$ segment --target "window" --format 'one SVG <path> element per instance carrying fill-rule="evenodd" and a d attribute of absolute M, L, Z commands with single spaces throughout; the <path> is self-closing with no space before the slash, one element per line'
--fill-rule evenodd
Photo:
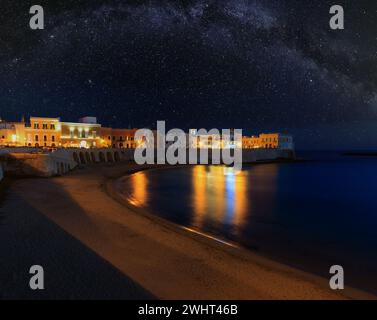
<path fill-rule="evenodd" d="M 55 136 L 52 136 L 52 141 L 55 142 Z"/>
<path fill-rule="evenodd" d="M 39 129 L 39 124 L 38 123 L 34 123 L 34 129 Z"/>
<path fill-rule="evenodd" d="M 44 136 L 44 141 L 47 141 L 47 136 Z"/>
<path fill-rule="evenodd" d="M 47 124 L 43 124 L 43 129 L 47 129 L 48 128 Z"/>
<path fill-rule="evenodd" d="M 55 124 L 51 124 L 50 127 L 51 130 L 55 130 Z"/>
<path fill-rule="evenodd" d="M 39 136 L 37 134 L 35 137 L 35 141 L 38 141 L 39 140 Z"/>
<path fill-rule="evenodd" d="M 95 138 L 96 138 L 96 131 L 92 131 L 92 137 Z"/>
<path fill-rule="evenodd" d="M 111 140 L 111 136 L 108 136 L 108 140 Z"/>
<path fill-rule="evenodd" d="M 111 138 L 114 140 L 117 138 L 114 136 Z"/>

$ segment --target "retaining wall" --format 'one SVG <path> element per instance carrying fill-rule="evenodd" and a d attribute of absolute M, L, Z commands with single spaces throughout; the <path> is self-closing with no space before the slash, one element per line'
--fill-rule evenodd
<path fill-rule="evenodd" d="M 127 160 L 133 160 L 134 154 L 134 149 L 61 149 L 51 152 L 41 152 L 40 149 L 26 148 L 0 149 L 0 159 L 2 163 L 0 166 L 0 181 L 3 176 L 3 172 L 7 172 L 7 174 L 19 176 L 37 176 L 48 177 L 58 175 L 62 175 L 77 167 L 92 163 L 109 163 Z M 289 150 L 271 149 L 244 149 L 242 155 L 244 163 L 282 159 L 295 159 L 294 151 Z M 211 163 L 211 150 L 209 153 L 209 163 Z M 200 152 L 198 152 L 198 160 L 199 162 Z"/>
<path fill-rule="evenodd" d="M 60 149 L 53 152 L 41 152 L 35 149 L 30 149 L 25 152 L 25 150 L 17 150 L 17 152 L 11 149 L 6 152 L 3 151 L 0 155 L 4 164 L 5 171 L 11 175 L 22 176 L 38 176 L 47 177 L 64 174 L 77 167 L 80 166 L 92 163 L 107 162 L 116 162 L 124 160 L 129 160 L 133 158 L 133 150 L 107 149 Z"/>

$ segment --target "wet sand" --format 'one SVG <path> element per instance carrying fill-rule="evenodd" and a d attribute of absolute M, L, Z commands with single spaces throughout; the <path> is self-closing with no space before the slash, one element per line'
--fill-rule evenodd
<path fill-rule="evenodd" d="M 117 178 L 143 168 L 130 163 L 95 165 L 73 172 L 66 176 L 49 179 L 27 179 L 17 180 L 12 183 L 8 194 L 1 205 L 0 248 L 1 271 L 0 276 L 0 298 L 109 299 L 144 299 L 148 298 L 171 299 L 332 299 L 375 298 L 360 291 L 349 288 L 341 292 L 329 290 L 328 280 L 282 265 L 243 249 L 226 245 L 209 238 L 183 229 L 176 225 L 136 209 L 125 203 L 116 193 L 114 187 Z M 28 287 L 28 269 L 33 264 L 44 265 L 46 289 L 40 292 L 31 291 Z"/>

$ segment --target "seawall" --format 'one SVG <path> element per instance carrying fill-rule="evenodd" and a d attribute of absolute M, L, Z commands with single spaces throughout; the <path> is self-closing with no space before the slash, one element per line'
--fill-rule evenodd
<path fill-rule="evenodd" d="M 133 154 L 132 150 L 107 149 L 61 149 L 51 152 L 41 152 L 39 149 L 15 148 L 13 149 L 2 150 L 0 153 L 0 160 L 3 164 L 3 170 L 8 174 L 14 176 L 27 176 L 50 177 L 64 174 L 74 169 L 79 166 L 83 166 L 92 163 L 98 163 L 117 162 L 132 159 Z"/>
<path fill-rule="evenodd" d="M 50 177 L 65 174 L 79 166 L 84 166 L 91 163 L 110 163 L 124 161 L 130 161 L 134 159 L 134 149 L 113 149 L 109 148 L 103 149 L 60 149 L 50 152 L 44 152 L 39 149 L 29 148 L 8 148 L 0 150 L 0 179 L 5 173 L 14 176 L 29 176 Z M 242 159 L 243 163 L 252 163 L 260 161 L 287 160 L 291 160 L 295 158 L 294 151 L 290 150 L 272 149 L 244 149 L 242 153 Z M 208 155 L 209 163 L 212 163 L 212 152 L 210 151 Z M 200 152 L 198 152 L 198 162 L 199 164 Z"/>

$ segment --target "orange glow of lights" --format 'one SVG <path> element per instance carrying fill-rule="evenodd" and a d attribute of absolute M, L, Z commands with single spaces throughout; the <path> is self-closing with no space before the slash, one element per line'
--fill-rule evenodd
<path fill-rule="evenodd" d="M 133 205 L 138 206 L 142 206 L 146 204 L 148 197 L 146 188 L 148 183 L 147 178 L 144 172 L 139 172 L 134 174 L 133 174 L 130 178 L 132 182 L 132 193 L 130 201 Z"/>
<path fill-rule="evenodd" d="M 207 175 L 205 166 L 198 166 L 193 167 L 192 183 L 193 187 L 193 196 L 194 218 L 194 223 L 196 226 L 200 226 L 203 224 L 203 220 L 206 213 L 207 202 L 206 197 L 206 188 L 207 182 L 206 184 Z"/>

